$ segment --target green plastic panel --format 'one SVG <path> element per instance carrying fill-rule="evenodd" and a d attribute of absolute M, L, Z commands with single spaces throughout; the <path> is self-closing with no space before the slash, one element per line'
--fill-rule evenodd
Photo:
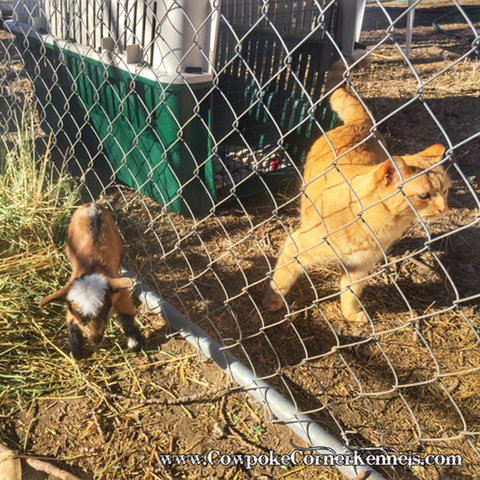
<path fill-rule="evenodd" d="M 26 67 L 35 81 L 35 92 L 40 104 L 39 109 L 44 111 L 44 127 L 48 130 L 57 132 L 59 126 L 65 137 L 65 141 L 70 144 L 81 136 L 81 146 L 86 149 L 91 157 L 106 158 L 116 178 L 146 195 L 175 213 L 201 215 L 207 212 L 215 205 L 216 199 L 210 155 L 208 127 L 211 105 L 209 98 L 198 103 L 207 94 L 210 84 L 190 85 L 170 85 L 154 82 L 141 77 L 133 79 L 129 72 L 48 44 L 41 44 L 29 38 L 29 53 Z M 44 56 L 47 61 L 36 61 Z"/>

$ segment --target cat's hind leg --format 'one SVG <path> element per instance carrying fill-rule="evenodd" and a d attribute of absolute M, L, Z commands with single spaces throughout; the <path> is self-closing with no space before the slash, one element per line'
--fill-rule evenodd
<path fill-rule="evenodd" d="M 294 284 L 299 276 L 304 272 L 304 268 L 312 263 L 312 257 L 309 251 L 304 251 L 308 248 L 301 234 L 297 231 L 287 238 L 282 251 L 278 259 L 272 279 L 270 282 L 262 302 L 263 306 L 268 310 L 273 311 L 280 309 L 284 304 L 283 298 Z"/>
<path fill-rule="evenodd" d="M 347 290 L 341 294 L 341 303 L 342 311 L 346 319 L 351 322 L 362 323 L 368 323 L 368 317 L 362 309 L 358 299 L 360 296 L 365 284 L 365 279 L 368 275 L 368 271 L 360 270 L 352 270 L 354 271 L 349 271 L 350 279 L 346 273 L 343 273 L 341 279 L 341 290 Z"/>

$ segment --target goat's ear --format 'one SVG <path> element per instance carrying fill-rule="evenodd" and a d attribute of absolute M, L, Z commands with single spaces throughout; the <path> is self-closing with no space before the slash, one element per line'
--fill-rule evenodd
<path fill-rule="evenodd" d="M 70 288 L 70 284 L 68 284 L 60 289 L 54 293 L 50 295 L 45 297 L 39 302 L 39 306 L 43 307 L 44 306 L 52 302 L 57 302 L 62 303 L 66 302 L 67 296 Z"/>
<path fill-rule="evenodd" d="M 118 278 L 110 278 L 108 281 L 109 287 L 111 291 L 115 293 L 116 291 L 133 287 L 134 283 L 133 279 L 126 277 L 120 277 Z"/>

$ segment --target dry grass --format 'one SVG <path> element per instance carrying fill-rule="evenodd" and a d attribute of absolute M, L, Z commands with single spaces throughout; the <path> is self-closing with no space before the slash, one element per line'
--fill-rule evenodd
<path fill-rule="evenodd" d="M 37 305 L 38 300 L 52 290 L 67 274 L 66 262 L 60 250 L 68 220 L 68 209 L 76 202 L 77 194 L 73 179 L 64 172 L 52 172 L 48 151 L 41 159 L 36 156 L 33 131 L 35 123 L 32 114 L 26 114 L 16 134 L 3 139 L 5 143 L 1 156 L 0 185 L 0 326 L 2 333 L 2 350 L 1 361 L 3 373 L 0 380 L 4 387 L 1 392 L 2 402 L 17 398 L 20 406 L 27 390 L 29 397 L 43 394 L 44 388 L 58 378 L 56 370 L 48 371 L 52 364 L 38 351 L 39 345 L 44 343 L 44 337 L 55 338 L 57 328 L 44 317 Z M 19 406 L 11 408 L 12 414 Z M 30 382 L 35 378 L 35 386 Z"/>
<path fill-rule="evenodd" d="M 275 205 L 269 196 L 234 203 L 206 218 L 196 220 L 177 217 L 129 188 L 116 185 L 106 192 L 106 200 L 114 207 L 126 245 L 125 264 L 178 309 L 277 388 L 338 439 L 345 431 L 362 446 L 392 445 L 401 452 L 462 454 L 464 469 L 415 467 L 410 476 L 404 469 L 397 472 L 399 478 L 436 479 L 471 479 L 480 472 L 478 456 L 480 365 L 478 300 L 454 303 L 480 292 L 479 229 L 460 229 L 476 220 L 480 173 L 478 162 L 480 145 L 477 139 L 454 151 L 456 163 L 449 169 L 453 182 L 449 213 L 443 221 L 429 226 L 430 235 L 444 237 L 424 250 L 426 233 L 421 225 L 414 225 L 391 251 L 392 264 L 374 271 L 362 298 L 374 325 L 354 328 L 344 322 L 338 304 L 339 270 L 334 264 L 313 269 L 288 294 L 289 311 L 266 313 L 259 307 L 266 279 L 285 238 L 298 225 L 298 204 L 288 202 L 299 190 L 293 184 L 274 194 L 280 208 L 277 219 L 270 215 Z M 231 479 L 252 478 L 250 473 L 235 467 L 161 469 L 156 453 L 204 453 L 213 448 L 229 453 L 248 450 L 234 433 L 217 440 L 213 434 L 227 426 L 253 446 L 289 453 L 289 438 L 302 445 L 283 425 L 268 423 L 261 407 L 242 392 L 178 406 L 155 406 L 137 403 L 146 398 L 170 398 L 199 394 L 226 383 L 221 373 L 179 337 L 166 338 L 164 320 L 147 313 L 139 314 L 149 349 L 147 354 L 129 355 L 117 326 L 112 324 L 101 347 L 79 365 L 83 376 L 102 391 L 90 389 L 65 353 L 66 336 L 61 309 L 40 311 L 34 303 L 59 285 L 68 272 L 54 235 L 32 233 L 25 242 L 22 236 L 0 264 L 0 293 L 10 292 L 0 300 L 2 340 L 0 359 L 2 441 L 31 454 L 47 456 L 83 478 L 220 478 Z M 422 95 L 454 145 L 478 132 L 480 70 L 478 61 L 462 60 L 424 88 Z M 377 119 L 385 118 L 416 95 L 417 81 L 395 46 L 387 42 L 375 51 L 371 71 L 351 77 L 354 85 Z M 435 142 L 448 143 L 419 99 L 380 125 L 393 154 L 409 153 Z M 460 57 L 467 47 L 462 42 L 434 33 L 424 20 L 432 15 L 419 8 L 411 60 L 421 79 L 428 79 Z M 344 478 L 333 469 L 255 469 L 254 474 L 291 479 Z M 384 38 L 384 31 L 370 30 L 362 40 L 373 46 Z M 422 2 L 422 6 L 440 8 L 452 2 Z M 24 233 L 21 220 L 9 228 Z M 101 392 L 121 395 L 136 401 L 112 397 Z M 447 27 L 460 31 L 464 25 L 453 23 Z M 393 9 L 403 6 L 391 1 L 385 5 Z M 386 478 L 395 478 L 393 471 L 384 471 Z M 400 27 L 396 36 L 402 41 L 404 30 Z M 44 283 L 31 287 L 40 277 Z"/>

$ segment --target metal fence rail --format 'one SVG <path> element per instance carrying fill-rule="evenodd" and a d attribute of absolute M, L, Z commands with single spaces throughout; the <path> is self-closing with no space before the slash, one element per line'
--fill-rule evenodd
<path fill-rule="evenodd" d="M 284 309 L 267 313 L 261 302 L 283 243 L 299 225 L 298 206 L 307 186 L 302 175 L 303 162 L 313 142 L 336 124 L 324 98 L 323 80 L 333 61 L 352 49 L 345 43 L 349 2 L 325 1 L 138 1 L 96 0 L 61 2 L 15 1 L 12 20 L 5 20 L 4 58 L 0 72 L 1 103 L 0 118 L 7 133 L 24 104 L 37 106 L 40 142 L 52 141 L 52 169 L 62 158 L 81 180 L 83 201 L 103 200 L 113 211 L 126 245 L 124 267 L 172 305 L 178 312 L 251 370 L 254 382 L 268 382 L 290 402 L 298 416 L 307 415 L 351 446 L 392 447 L 400 451 L 463 455 L 465 479 L 478 474 L 480 425 L 476 395 L 480 372 L 479 259 L 479 96 L 480 8 L 446 1 L 437 6 L 427 0 L 392 5 L 380 1 L 367 3 L 360 40 L 368 46 L 373 62 L 369 72 L 356 72 L 348 79 L 349 91 L 369 107 L 375 120 L 371 133 L 384 132 L 391 155 L 413 154 L 437 142 L 447 147 L 442 162 L 452 181 L 450 211 L 442 220 L 431 224 L 420 218 L 369 273 L 361 305 L 369 320 L 365 326 L 346 323 L 338 305 L 342 268 L 334 264 L 307 268 L 284 300 Z M 407 16 L 413 21 L 413 36 L 409 56 L 405 52 Z M 461 470 L 441 465 L 434 471 L 442 478 L 452 478 Z M 418 478 L 431 478 L 418 466 L 413 469 Z M 266 415 L 271 423 L 287 419 L 270 417 L 266 403 Z"/>

